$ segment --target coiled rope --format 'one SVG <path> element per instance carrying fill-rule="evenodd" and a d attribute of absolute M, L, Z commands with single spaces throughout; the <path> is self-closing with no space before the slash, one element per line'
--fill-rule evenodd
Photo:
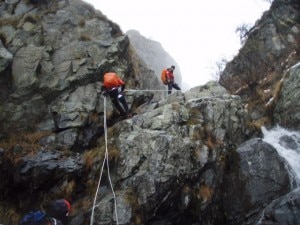
<path fill-rule="evenodd" d="M 107 139 L 107 132 L 106 113 L 106 97 L 104 97 L 104 123 L 105 141 L 105 155 L 101 169 L 100 175 L 99 176 L 99 180 L 96 192 L 94 199 L 91 216 L 90 225 L 93 225 L 94 219 L 94 211 L 100 186 L 102 176 L 105 163 L 106 162 L 108 177 L 110 185 L 113 195 L 114 199 L 114 203 L 116 220 L 117 225 L 119 225 L 117 209 L 117 205 L 116 196 L 113 187 L 110 175 L 109 164 L 108 156 Z"/>

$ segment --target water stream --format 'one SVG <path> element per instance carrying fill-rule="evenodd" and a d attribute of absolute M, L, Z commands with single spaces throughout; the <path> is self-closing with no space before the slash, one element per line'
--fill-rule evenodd
<path fill-rule="evenodd" d="M 277 151 L 280 156 L 283 157 L 288 165 L 288 170 L 290 174 L 291 180 L 291 184 L 296 183 L 291 187 L 295 190 L 300 188 L 300 132 L 288 130 L 278 126 L 269 130 L 264 127 L 263 126 L 262 131 L 264 136 L 263 140 L 268 143 L 272 145 Z M 289 205 L 294 205 L 286 199 L 287 203 L 276 210 L 276 208 L 272 209 L 274 210 L 272 215 L 276 217 L 274 224 L 299 224 L 293 221 L 298 217 L 294 214 L 299 209 L 289 208 Z M 256 225 L 267 224 L 272 224 L 273 220 L 268 217 L 269 216 L 265 217 L 265 212 L 266 208 L 264 208 L 258 221 Z M 284 212 L 285 216 L 279 215 Z M 276 220 L 279 219 L 279 221 Z"/>
<path fill-rule="evenodd" d="M 269 130 L 268 130 L 264 127 L 263 126 L 262 131 L 264 136 L 263 140 L 268 143 L 272 145 L 277 151 L 280 156 L 284 158 L 289 165 L 289 166 L 291 170 L 292 176 L 295 180 L 297 188 L 298 187 L 300 186 L 300 132 L 292 131 L 282 128 L 278 126 Z"/>

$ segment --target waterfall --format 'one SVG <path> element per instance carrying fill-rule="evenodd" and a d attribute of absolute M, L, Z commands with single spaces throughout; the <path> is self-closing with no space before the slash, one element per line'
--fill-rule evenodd
<path fill-rule="evenodd" d="M 264 136 L 263 140 L 268 143 L 272 145 L 277 151 L 280 156 L 284 158 L 289 165 L 289 166 L 292 171 L 292 175 L 295 180 L 298 187 L 300 186 L 300 132 L 295 131 L 291 131 L 278 126 L 269 130 L 268 130 L 264 127 L 262 127 L 262 131 Z"/>

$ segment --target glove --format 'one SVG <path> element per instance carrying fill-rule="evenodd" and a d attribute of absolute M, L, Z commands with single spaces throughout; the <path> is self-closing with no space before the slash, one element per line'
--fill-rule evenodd
<path fill-rule="evenodd" d="M 105 97 L 109 96 L 108 95 L 107 90 L 106 92 L 105 90 L 100 93 Z"/>
<path fill-rule="evenodd" d="M 105 87 L 103 86 L 101 86 L 101 94 L 105 97 L 107 97 L 107 91 Z"/>

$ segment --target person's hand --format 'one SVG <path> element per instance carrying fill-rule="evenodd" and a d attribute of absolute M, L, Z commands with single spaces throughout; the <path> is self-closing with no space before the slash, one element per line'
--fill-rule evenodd
<path fill-rule="evenodd" d="M 102 94 L 104 97 L 107 97 L 108 95 L 106 91 L 103 91 Z"/>

